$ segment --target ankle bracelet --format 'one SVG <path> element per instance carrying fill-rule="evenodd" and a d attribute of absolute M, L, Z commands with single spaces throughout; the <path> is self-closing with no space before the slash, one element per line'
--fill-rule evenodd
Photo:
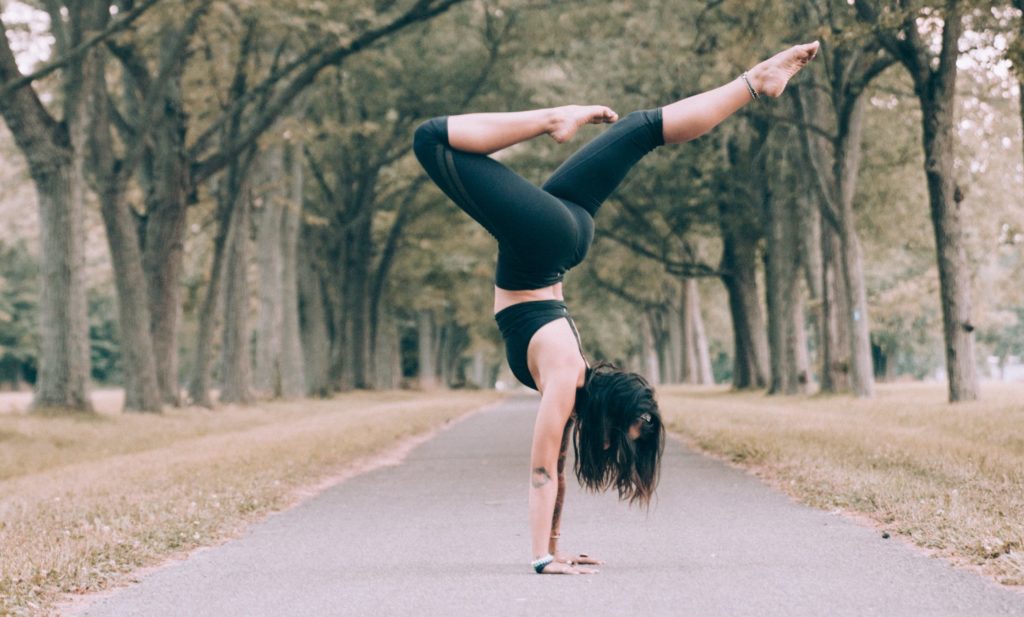
<path fill-rule="evenodd" d="M 746 72 L 743 72 L 741 77 L 745 84 L 752 99 L 753 100 L 758 100 L 760 95 L 753 87 L 750 81 Z"/>

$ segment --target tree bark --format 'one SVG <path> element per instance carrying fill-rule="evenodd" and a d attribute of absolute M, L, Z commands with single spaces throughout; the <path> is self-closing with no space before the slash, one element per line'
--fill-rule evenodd
<path fill-rule="evenodd" d="M 693 370 L 691 371 L 692 383 L 703 385 L 714 385 L 714 378 L 711 364 L 709 344 L 701 312 L 701 301 L 698 283 L 696 279 L 690 278 L 684 281 L 686 311 L 690 345 L 686 356 L 692 359 Z"/>
<path fill-rule="evenodd" d="M 856 183 L 860 167 L 863 118 L 865 100 L 864 96 L 857 96 L 849 104 L 848 109 L 841 111 L 839 117 L 839 127 L 835 161 L 840 223 L 839 232 L 842 255 L 842 273 L 848 300 L 847 319 L 850 326 L 850 368 L 851 386 L 855 396 L 865 398 L 874 396 L 874 373 L 871 354 L 870 327 L 864 278 L 862 252 L 855 226 L 855 215 L 853 209 Z"/>
<path fill-rule="evenodd" d="M 823 226 L 822 235 L 823 268 L 822 293 L 823 317 L 827 331 L 823 347 L 823 363 L 824 369 L 822 387 L 825 392 L 844 392 L 849 390 L 850 361 L 849 356 L 850 345 L 849 321 L 843 317 L 848 314 L 844 309 L 848 304 L 846 287 L 842 275 L 842 265 L 839 252 L 840 242 L 837 234 L 828 226 Z"/>
<path fill-rule="evenodd" d="M 222 195 L 223 191 L 217 186 L 218 202 L 216 229 L 213 244 L 213 256 L 209 279 L 198 317 L 198 330 L 194 350 L 193 375 L 189 385 L 189 397 L 194 404 L 209 408 L 213 407 L 210 384 L 216 334 L 219 327 L 223 290 L 227 238 L 234 212 L 234 201 L 226 195 Z"/>
<path fill-rule="evenodd" d="M 77 78 L 67 78 L 62 94 L 69 101 L 64 122 L 58 122 L 47 112 L 33 89 L 27 84 L 0 97 L 0 112 L 28 163 L 29 171 L 37 190 L 40 216 L 41 264 L 41 280 L 38 329 L 40 334 L 39 369 L 33 407 L 88 411 L 92 409 L 90 397 L 90 358 L 86 290 L 83 273 L 85 235 L 83 193 L 82 152 L 76 158 L 75 147 L 82 147 L 84 124 L 81 108 L 81 69 L 79 65 Z M 6 38 L 6 25 L 0 22 L 0 86 L 22 78 Z"/>
<path fill-rule="evenodd" d="M 684 333 L 688 321 L 686 307 L 686 279 L 680 282 L 676 299 L 666 307 L 666 316 L 668 335 L 667 345 L 670 351 L 666 354 L 669 366 L 667 370 L 670 383 L 687 383 L 687 371 L 689 364 L 687 341 Z"/>
<path fill-rule="evenodd" d="M 313 261 L 312 241 L 305 232 L 303 246 L 299 260 L 299 274 L 298 281 L 303 345 L 307 382 L 306 390 L 309 395 L 325 398 L 331 395 L 330 363 L 331 359 L 331 338 L 325 306 L 325 293 L 318 270 Z"/>
<path fill-rule="evenodd" d="M 183 269 L 184 234 L 187 220 L 187 199 L 189 191 L 188 168 L 185 156 L 185 117 L 180 90 L 180 75 L 176 75 L 167 85 L 168 93 L 163 99 L 163 119 L 154 130 L 154 181 L 148 198 L 144 232 L 143 266 L 149 285 L 149 301 L 154 352 L 156 357 L 158 379 L 164 401 L 175 406 L 180 405 L 178 357 L 178 323 L 181 304 L 181 281 Z"/>
<path fill-rule="evenodd" d="M 303 205 L 303 172 L 302 159 L 297 148 L 292 147 L 288 159 L 291 169 L 291 199 L 286 203 L 282 217 L 282 313 L 280 370 L 281 374 L 281 396 L 288 398 L 299 398 L 305 394 L 306 384 L 300 328 L 298 282 L 298 243 L 301 225 Z"/>
<path fill-rule="evenodd" d="M 959 187 L 955 186 L 953 167 L 953 101 L 951 93 L 946 101 L 933 100 L 924 111 L 924 140 L 926 173 L 937 252 L 948 378 L 949 402 L 971 401 L 978 399 L 978 380 L 975 355 L 972 317 L 971 275 L 967 265 L 960 212 Z"/>
<path fill-rule="evenodd" d="M 643 374 L 652 385 L 656 386 L 661 384 L 660 365 L 657 342 L 656 323 L 652 309 L 648 309 L 643 312 L 640 325 L 643 363 Z"/>
<path fill-rule="evenodd" d="M 875 28 L 875 38 L 901 62 L 912 78 L 922 113 L 922 139 L 925 158 L 924 165 L 937 252 L 949 396 L 949 402 L 970 401 L 978 398 L 978 382 L 971 311 L 971 274 L 968 268 L 960 215 L 962 192 L 955 182 L 953 165 L 955 136 L 954 115 L 960 39 L 963 32 L 963 7 L 958 0 L 946 0 L 941 12 L 942 23 L 941 46 L 936 54 L 932 51 L 931 36 L 922 33 L 913 14 L 907 14 L 896 27 Z M 878 26 L 883 20 L 878 5 L 868 0 L 854 0 L 859 19 Z"/>
<path fill-rule="evenodd" d="M 769 394 L 794 394 L 803 390 L 806 385 L 806 375 L 801 379 L 798 360 L 806 357 L 806 350 L 798 350 L 796 346 L 807 343 L 802 331 L 803 327 L 802 302 L 798 301 L 802 292 L 799 288 L 800 254 L 799 224 L 795 216 L 797 210 L 792 204 L 769 198 L 765 210 L 767 215 L 766 292 L 768 315 L 768 334 L 770 358 L 770 379 Z"/>
<path fill-rule="evenodd" d="M 420 309 L 417 314 L 418 331 L 419 379 L 420 388 L 424 390 L 430 390 L 437 387 L 437 371 L 435 367 L 435 323 L 433 311 L 426 309 Z"/>
<path fill-rule="evenodd" d="M 733 386 L 738 389 L 761 388 L 767 386 L 767 375 L 768 355 L 764 321 L 758 297 L 756 274 L 757 252 L 756 245 L 743 239 L 741 234 L 727 226 L 723 230 L 723 252 L 721 262 L 722 280 L 728 292 L 730 313 L 734 332 L 734 357 Z"/>
<path fill-rule="evenodd" d="M 259 249 L 257 255 L 260 307 L 255 342 L 253 381 L 256 394 L 261 397 L 275 398 L 281 396 L 282 388 L 280 359 L 282 351 L 283 298 L 282 228 L 285 196 L 280 188 L 284 170 L 283 149 L 275 145 L 263 154 L 257 181 L 258 191 L 256 216 L 258 228 L 256 245 Z"/>
<path fill-rule="evenodd" d="M 220 397 L 221 402 L 247 404 L 252 401 L 248 314 L 249 293 L 248 286 L 249 239 L 251 222 L 251 196 L 247 187 L 238 199 L 229 234 L 226 273 L 225 316 L 223 354 L 223 385 Z"/>

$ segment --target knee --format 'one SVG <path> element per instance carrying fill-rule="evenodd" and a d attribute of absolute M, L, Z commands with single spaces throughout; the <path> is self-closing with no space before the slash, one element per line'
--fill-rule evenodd
<path fill-rule="evenodd" d="M 619 120 L 616 124 L 624 124 L 624 128 L 640 128 L 647 134 L 651 142 L 651 148 L 656 147 L 664 144 L 662 115 L 661 107 L 647 110 L 637 110 L 628 114 L 623 118 Z"/>
<path fill-rule="evenodd" d="M 436 117 L 422 123 L 415 129 L 413 139 L 413 145 L 414 151 L 418 153 L 430 148 L 439 143 L 444 145 L 448 145 L 447 131 L 447 117 Z"/>

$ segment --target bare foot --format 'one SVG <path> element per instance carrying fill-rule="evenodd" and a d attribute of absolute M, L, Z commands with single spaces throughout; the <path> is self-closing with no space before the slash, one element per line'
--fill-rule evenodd
<path fill-rule="evenodd" d="M 614 123 L 618 118 L 618 114 L 606 106 L 589 106 L 569 105 L 555 109 L 552 121 L 552 128 L 547 132 L 559 143 L 565 143 L 573 137 L 581 126 L 589 124 Z"/>
<path fill-rule="evenodd" d="M 789 80 L 815 57 L 821 44 L 816 41 L 808 44 L 797 45 L 783 51 L 753 67 L 747 74 L 757 93 L 775 98 L 782 94 Z"/>

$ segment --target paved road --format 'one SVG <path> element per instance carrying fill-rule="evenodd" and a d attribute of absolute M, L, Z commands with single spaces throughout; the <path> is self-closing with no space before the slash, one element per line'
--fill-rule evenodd
<path fill-rule="evenodd" d="M 659 500 L 649 515 L 619 505 L 611 495 L 591 496 L 570 488 L 563 526 L 565 548 L 599 555 L 608 561 L 599 575 L 567 577 L 537 576 L 530 571 L 526 515 L 527 458 L 537 399 L 522 397 L 477 414 L 415 449 L 402 466 L 379 469 L 349 480 L 296 507 L 252 527 L 244 537 L 159 570 L 134 585 L 77 611 L 83 615 L 293 616 L 306 615 L 487 617 L 560 615 L 615 616 L 959 616 L 1024 615 L 1024 596 L 930 557 L 840 517 L 797 505 L 748 475 L 669 442 Z"/>

